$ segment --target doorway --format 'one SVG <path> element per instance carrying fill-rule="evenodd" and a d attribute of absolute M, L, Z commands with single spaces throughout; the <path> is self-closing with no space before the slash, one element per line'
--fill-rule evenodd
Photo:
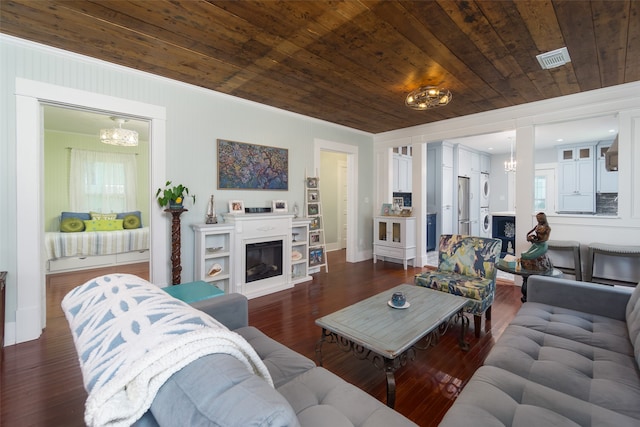
<path fill-rule="evenodd" d="M 89 245 L 79 245 L 80 239 L 88 243 L 93 235 L 82 232 L 61 234 L 62 217 L 70 212 L 97 212 L 101 213 L 140 212 L 140 230 L 148 230 L 151 195 L 149 181 L 149 122 L 132 118 L 126 120 L 121 127 L 138 132 L 138 144 L 134 147 L 113 145 L 101 143 L 98 137 L 99 129 L 118 127 L 110 114 L 55 105 L 43 104 L 43 213 L 45 239 L 40 246 L 44 247 L 46 276 L 44 292 L 47 323 L 56 317 L 65 317 L 59 305 L 65 292 L 95 277 L 115 273 L 130 273 L 148 280 L 150 276 L 148 259 L 150 248 L 145 246 L 146 251 L 134 257 L 128 252 L 123 256 L 124 260 L 113 264 L 113 259 L 106 261 L 105 257 L 113 257 L 113 248 L 110 244 L 128 231 L 100 234 L 104 253 L 100 252 L 98 257 L 86 256 Z M 77 248 L 79 253 L 72 253 L 72 248 Z M 84 177 L 74 179 L 74 174 Z"/>
<path fill-rule="evenodd" d="M 357 197 L 358 191 L 358 147 L 351 145 L 336 142 L 317 139 L 314 143 L 314 171 L 321 171 L 321 161 L 323 152 L 332 153 L 335 155 L 340 155 L 343 165 L 340 173 L 336 168 L 335 175 L 336 182 L 338 179 L 338 174 L 342 176 L 342 181 L 347 181 L 340 184 L 344 189 L 345 194 L 340 203 L 335 203 L 341 207 L 336 207 L 336 222 L 339 222 L 338 217 L 340 217 L 346 221 L 346 226 L 339 226 L 344 236 L 339 236 L 346 246 L 346 262 L 357 262 L 365 257 L 358 256 L 357 247 L 358 211 Z M 324 179 L 320 173 L 323 185 L 324 185 Z M 323 213 L 326 209 L 323 202 Z M 338 215 L 339 208 L 342 212 Z M 336 184 L 336 193 L 338 184 Z M 322 194 L 326 193 L 325 189 Z"/>
<path fill-rule="evenodd" d="M 114 97 L 21 78 L 16 78 L 16 159 L 18 167 L 16 177 L 17 203 L 17 290 L 15 324 L 7 329 L 13 336 L 7 336 L 7 344 L 20 343 L 38 338 L 46 324 L 45 271 L 43 257 L 41 251 L 44 227 L 43 210 L 44 191 L 43 172 L 43 117 L 42 110 L 44 104 L 55 104 L 73 108 L 100 111 L 107 114 L 137 117 L 150 123 L 150 156 L 152 167 L 150 173 L 150 189 L 163 186 L 165 174 L 166 109 L 162 107 Z M 169 237 L 159 209 L 150 210 L 151 246 L 151 280 L 162 287 L 169 283 L 169 270 L 165 261 L 169 258 Z"/>
<path fill-rule="evenodd" d="M 347 155 L 343 153 L 322 150 L 321 153 L 321 164 L 319 176 L 322 178 L 320 183 L 321 187 L 321 197 L 326 248 L 327 252 L 347 248 L 346 240 L 348 212 L 347 207 Z"/>

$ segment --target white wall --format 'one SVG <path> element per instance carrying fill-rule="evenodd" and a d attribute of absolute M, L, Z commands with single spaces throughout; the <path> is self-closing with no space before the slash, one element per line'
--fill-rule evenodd
<path fill-rule="evenodd" d="M 370 134 L 269 107 L 145 73 L 6 36 L 0 34 L 0 60 L 2 67 L 0 87 L 0 198 L 3 202 L 0 209 L 0 270 L 7 271 L 7 323 L 15 322 L 18 280 L 15 273 L 18 263 L 16 249 L 20 234 L 16 210 L 16 171 L 21 167 L 16 162 L 16 77 L 164 107 L 166 114 L 166 179 L 187 185 L 199 199 L 182 217 L 182 282 L 193 280 L 193 255 L 194 237 L 189 225 L 204 221 L 208 197 L 215 194 L 217 213 L 227 212 L 227 199 L 243 199 L 246 206 L 270 206 L 273 199 L 287 199 L 290 207 L 295 202 L 304 207 L 304 171 L 314 169 L 313 141 L 320 138 L 358 147 L 358 199 L 371 198 L 373 193 L 373 172 L 370 166 L 373 162 L 372 139 Z M 217 190 L 216 138 L 287 148 L 289 152 L 289 191 L 246 191 Z M 363 211 L 358 219 L 357 238 L 359 252 L 370 250 L 372 239 L 370 231 L 371 213 Z M 170 230 L 170 220 L 166 216 L 166 235 Z M 7 329 L 7 337 L 13 333 Z"/>

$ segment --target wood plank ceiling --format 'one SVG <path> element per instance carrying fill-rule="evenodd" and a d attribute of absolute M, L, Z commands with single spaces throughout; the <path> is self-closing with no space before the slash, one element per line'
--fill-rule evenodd
<path fill-rule="evenodd" d="M 0 32 L 75 52 L 364 131 L 376 133 L 640 80 L 640 2 L 636 1 L 340 1 L 172 1 L 74 0 L 70 1 L 2 0 L 0 7 Z M 425 111 L 414 111 L 403 105 L 406 93 L 424 84 L 450 88 L 454 98 L 448 106 Z M 541 70 L 535 55 L 566 46 L 573 62 L 550 70 Z"/>

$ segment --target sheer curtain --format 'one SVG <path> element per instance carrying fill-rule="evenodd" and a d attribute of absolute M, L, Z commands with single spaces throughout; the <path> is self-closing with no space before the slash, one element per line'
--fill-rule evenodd
<path fill-rule="evenodd" d="M 112 212 L 125 212 L 137 209 L 136 204 L 137 184 L 136 175 L 136 155 L 119 153 L 90 151 L 75 149 L 71 149 L 70 174 L 70 200 L 71 210 L 78 212 L 87 212 L 91 211 L 107 213 Z"/>

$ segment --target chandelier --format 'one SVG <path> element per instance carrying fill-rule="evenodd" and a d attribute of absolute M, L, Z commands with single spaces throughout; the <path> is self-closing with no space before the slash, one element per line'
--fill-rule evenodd
<path fill-rule="evenodd" d="M 406 106 L 417 110 L 425 110 L 431 108 L 440 107 L 448 104 L 452 98 L 452 94 L 448 89 L 440 88 L 433 86 L 423 86 L 409 93 L 406 98 L 405 103 Z"/>
<path fill-rule="evenodd" d="M 100 141 L 105 144 L 129 147 L 133 147 L 138 145 L 138 133 L 135 131 L 121 128 L 123 123 L 128 121 L 125 119 L 114 117 L 110 117 L 114 122 L 118 124 L 117 128 L 100 129 Z"/>
<path fill-rule="evenodd" d="M 504 164 L 505 172 L 516 172 L 516 169 L 517 163 L 514 159 L 513 150 L 513 142 L 512 138 L 509 138 L 510 142 L 510 159 L 509 161 L 505 161 Z"/>

